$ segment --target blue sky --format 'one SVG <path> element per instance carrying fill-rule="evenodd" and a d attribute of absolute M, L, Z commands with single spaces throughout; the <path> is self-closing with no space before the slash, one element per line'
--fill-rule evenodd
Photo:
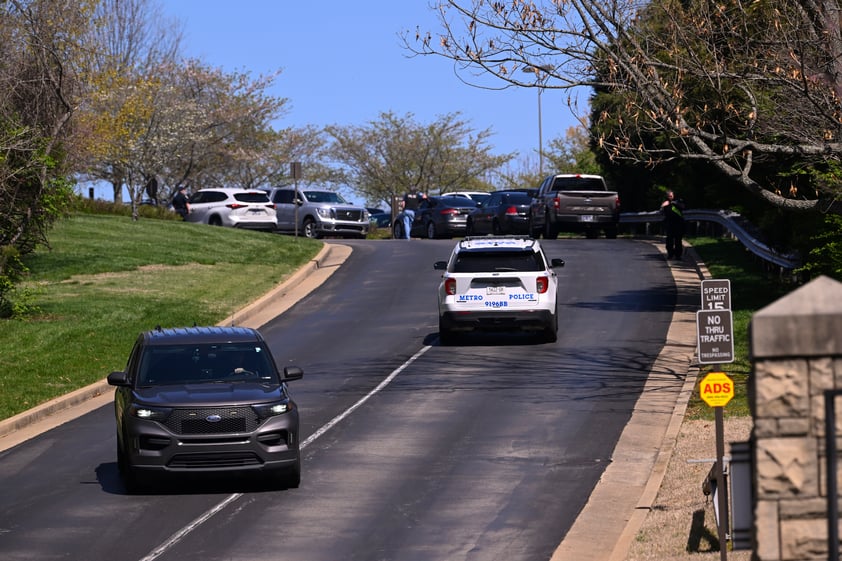
<path fill-rule="evenodd" d="M 229 71 L 248 71 L 254 76 L 282 70 L 271 93 L 288 99 L 288 112 L 279 122 L 279 126 L 365 125 L 389 110 L 400 116 L 411 113 L 417 122 L 427 124 L 446 114 L 458 112 L 476 132 L 490 128 L 493 134 L 489 141 L 494 154 L 516 152 L 537 167 L 538 131 L 538 90 L 534 88 L 481 89 L 466 85 L 455 75 L 453 63 L 440 57 L 413 57 L 402 46 L 400 36 L 403 31 L 438 30 L 436 15 L 425 0 L 363 0 L 357 3 L 346 0 L 326 0 L 311 2 L 288 0 L 159 0 L 164 16 L 179 19 L 184 27 L 183 53 Z M 577 123 L 567 108 L 565 92 L 545 90 L 541 96 L 543 146 Z M 491 82 L 501 88 L 504 83 Z"/>
<path fill-rule="evenodd" d="M 256 75 L 282 69 L 273 93 L 289 99 L 289 113 L 280 121 L 283 126 L 319 125 L 364 125 L 386 110 L 401 115 L 411 112 L 420 123 L 430 123 L 440 115 L 459 111 L 476 131 L 491 127 L 495 134 L 490 141 L 496 153 L 517 152 L 537 158 L 538 137 L 538 101 L 536 88 L 514 88 L 492 92 L 465 85 L 455 76 L 452 62 L 439 57 L 410 57 L 399 41 L 402 30 L 438 29 L 436 15 L 428 6 L 428 0 L 361 0 L 325 0 L 313 2 L 274 0 L 241 0 L 237 2 L 213 0 L 161 0 L 165 15 L 179 18 L 185 26 L 184 52 L 227 70 L 247 70 Z M 575 124 L 563 92 L 546 90 L 541 96 L 544 145 Z"/>

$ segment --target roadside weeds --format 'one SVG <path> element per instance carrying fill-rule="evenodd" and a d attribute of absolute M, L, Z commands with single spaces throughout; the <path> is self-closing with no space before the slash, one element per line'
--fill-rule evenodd
<path fill-rule="evenodd" d="M 712 420 L 684 420 L 678 435 L 670 462 L 653 507 L 647 515 L 626 556 L 624 561 L 719 561 L 720 555 L 713 499 L 702 492 L 702 484 L 711 466 L 710 462 L 696 460 L 712 460 L 716 455 L 715 426 Z M 725 419 L 724 426 L 726 453 L 731 442 L 748 440 L 752 426 L 752 419 L 748 417 L 731 417 Z M 727 551 L 727 558 L 731 561 L 750 561 L 751 550 Z"/>

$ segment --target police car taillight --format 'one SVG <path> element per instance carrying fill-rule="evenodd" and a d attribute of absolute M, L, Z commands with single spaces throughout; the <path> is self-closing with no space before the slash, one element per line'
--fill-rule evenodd
<path fill-rule="evenodd" d="M 549 278 L 546 276 L 541 276 L 536 279 L 536 290 L 540 295 L 548 291 L 549 285 Z"/>
<path fill-rule="evenodd" d="M 446 278 L 444 284 L 444 290 L 447 295 L 456 295 L 456 280 L 452 278 Z"/>

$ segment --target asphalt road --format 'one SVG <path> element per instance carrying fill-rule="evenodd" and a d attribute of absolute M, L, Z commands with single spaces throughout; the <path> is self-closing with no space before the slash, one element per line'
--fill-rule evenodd
<path fill-rule="evenodd" d="M 617 443 L 657 368 L 656 361 L 667 340 L 678 292 L 670 269 L 655 246 L 635 240 L 572 240 L 544 241 L 549 256 L 565 258 L 567 265 L 559 271 L 559 341 L 545 345 L 525 336 L 474 336 L 453 347 L 438 347 L 435 290 L 439 277 L 431 263 L 448 257 L 453 241 L 352 241 L 353 253 L 320 287 L 261 328 L 280 364 L 303 366 L 306 378 L 290 385 L 302 415 L 303 476 L 300 489 L 276 491 L 257 478 L 176 479 L 145 495 L 126 495 L 117 476 L 113 417 L 108 404 L 0 453 L 0 558 L 7 561 L 27 559 L 132 560 L 353 560 L 551 559 L 616 455 Z M 661 434 L 684 383 L 681 372 L 666 373 L 659 381 L 659 393 L 668 410 L 649 413 L 664 421 L 651 429 Z"/>

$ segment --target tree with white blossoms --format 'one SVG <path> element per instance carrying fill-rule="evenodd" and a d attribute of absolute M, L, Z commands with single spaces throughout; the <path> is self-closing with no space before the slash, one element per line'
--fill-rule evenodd
<path fill-rule="evenodd" d="M 248 73 L 223 71 L 196 60 L 182 62 L 164 64 L 141 75 L 111 76 L 111 86 L 100 89 L 100 97 L 93 102 L 90 117 L 99 148 L 93 151 L 92 158 L 111 163 L 106 169 L 117 169 L 135 207 L 141 200 L 149 181 L 159 181 L 161 199 L 168 199 L 178 187 L 250 186 L 256 179 L 242 177 L 243 167 L 266 159 L 268 153 L 277 147 L 278 137 L 271 124 L 283 114 L 286 100 L 266 93 L 274 81 L 275 75 L 252 78 Z"/>
<path fill-rule="evenodd" d="M 431 124 L 418 123 L 412 114 L 398 116 L 391 112 L 381 113 L 379 119 L 362 126 L 329 126 L 324 130 L 333 139 L 327 153 L 336 166 L 336 181 L 344 183 L 365 196 L 370 201 L 391 201 L 411 191 L 417 191 L 432 195 L 439 195 L 450 191 L 471 190 L 489 190 L 493 188 L 494 173 L 512 158 L 511 154 L 493 155 L 488 141 L 492 130 L 476 131 L 456 113 L 440 116 Z"/>
<path fill-rule="evenodd" d="M 125 165 L 133 155 L 126 145 L 136 143 L 143 133 L 144 122 L 150 118 L 157 89 L 161 88 L 161 78 L 158 74 L 159 69 L 174 65 L 180 57 L 182 31 L 180 22 L 163 17 L 160 6 L 153 0 L 98 0 L 92 22 L 86 32 L 86 42 L 89 46 L 84 55 L 83 63 L 87 70 L 85 101 L 78 117 L 86 148 L 78 165 L 81 178 L 96 181 L 105 181 L 111 184 L 115 203 L 122 201 L 123 187 L 130 172 Z"/>
<path fill-rule="evenodd" d="M 183 60 L 180 55 L 181 25 L 161 17 L 160 8 L 153 0 L 102 0 L 97 6 L 95 24 L 89 28 L 87 99 L 79 120 L 87 142 L 81 167 L 83 178 L 111 182 L 115 201 L 121 201 L 124 187 L 128 192 L 135 217 L 142 198 L 155 193 L 160 201 L 168 200 L 179 186 L 200 187 L 258 187 L 279 183 L 288 175 L 289 161 L 315 158 L 322 145 L 319 131 L 312 127 L 275 129 L 275 122 L 286 113 L 287 100 L 269 93 L 280 72 L 254 78 L 247 72 L 226 72 L 195 59 Z"/>

